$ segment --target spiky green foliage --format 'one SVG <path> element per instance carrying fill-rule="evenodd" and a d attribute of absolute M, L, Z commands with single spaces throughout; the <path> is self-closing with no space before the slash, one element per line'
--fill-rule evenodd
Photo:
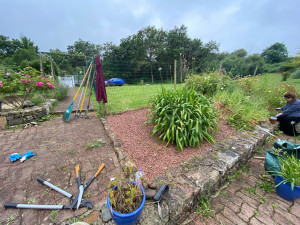
<path fill-rule="evenodd" d="M 200 147 L 203 141 L 214 142 L 213 134 L 218 128 L 217 119 L 217 114 L 210 101 L 206 97 L 192 89 L 183 88 L 177 91 L 175 90 L 168 90 L 162 89 L 162 92 L 157 94 L 150 102 L 150 109 L 147 114 L 149 118 L 148 122 L 153 124 L 154 128 L 151 134 L 156 134 L 162 142 L 165 142 L 173 144 L 175 143 L 178 149 L 182 150 L 184 146 Z"/>

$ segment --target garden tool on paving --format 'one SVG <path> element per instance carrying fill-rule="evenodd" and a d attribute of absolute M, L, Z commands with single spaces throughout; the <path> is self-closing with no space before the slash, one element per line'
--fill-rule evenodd
<path fill-rule="evenodd" d="M 104 167 L 105 165 L 103 162 L 102 164 L 98 169 L 98 170 L 95 174 L 83 187 L 83 191 L 87 188 L 98 175 Z M 74 199 L 74 200 L 71 205 L 72 206 L 71 209 L 75 206 L 76 202 L 80 202 L 82 200 L 78 198 L 80 197 L 80 191 L 77 196 Z M 75 168 L 77 172 L 77 165 Z M 78 171 L 79 169 L 79 164 L 78 166 Z M 77 176 L 77 180 L 78 182 L 78 178 Z M 77 205 L 79 204 L 81 203 L 77 203 Z M 82 199 L 82 194 L 81 197 Z M 81 184 L 81 181 L 80 182 Z"/>
<path fill-rule="evenodd" d="M 77 200 L 73 197 L 73 195 L 46 181 L 41 178 L 37 178 L 37 180 L 41 183 L 45 185 L 67 197 L 73 200 L 71 201 L 73 202 L 69 205 L 41 205 L 27 204 L 9 203 L 5 203 L 4 206 L 6 208 L 13 208 L 32 209 L 46 209 L 50 210 L 61 209 L 73 209 L 72 203 Z M 79 207 L 81 208 L 83 207 L 87 207 L 92 210 L 93 206 L 92 202 L 88 200 L 83 200 L 85 201 L 82 201 Z"/>
<path fill-rule="evenodd" d="M 162 217 L 161 207 L 162 206 L 160 206 L 163 200 L 164 199 L 165 199 L 167 194 L 169 190 L 169 186 L 164 184 L 163 184 L 157 192 L 154 197 L 154 200 L 158 202 L 158 212 L 161 219 L 162 219 L 163 215 Z"/>
<path fill-rule="evenodd" d="M 58 192 L 72 200 L 72 203 L 69 205 L 41 205 L 25 204 L 9 203 L 5 203 L 4 206 L 6 208 L 14 208 L 33 209 L 75 209 L 75 207 L 74 207 L 78 200 L 79 196 L 79 193 L 76 197 L 66 191 L 54 185 L 49 182 L 44 180 L 41 178 L 37 178 L 38 181 L 43 184 Z M 101 171 L 104 166 L 104 164 L 102 164 L 99 168 L 95 175 L 84 185 L 83 189 L 85 190 L 98 175 Z M 93 205 L 91 201 L 87 200 L 82 200 L 79 205 L 79 208 L 86 207 L 87 207 L 92 210 L 93 206 Z"/>
<path fill-rule="evenodd" d="M 89 84 L 90 77 L 91 75 L 91 71 L 90 71 L 86 85 L 83 98 L 81 105 L 80 112 L 79 113 L 80 117 L 82 117 L 81 114 L 83 106 L 85 99 L 86 94 Z"/>
<path fill-rule="evenodd" d="M 86 109 L 84 117 L 87 118 L 89 118 L 87 115 L 89 108 L 91 95 L 92 93 L 92 88 L 94 81 L 95 83 L 95 77 L 96 79 L 95 75 L 96 73 L 96 69 L 94 72 L 92 81 L 90 85 L 89 94 L 88 104 Z"/>
<path fill-rule="evenodd" d="M 79 165 L 78 164 L 75 168 L 76 172 L 76 176 L 79 190 L 78 199 L 76 208 L 78 209 L 82 199 L 83 191 L 83 189 L 84 191 L 83 186 L 81 182 L 81 178 Z"/>
<path fill-rule="evenodd" d="M 267 133 L 277 139 L 278 139 L 279 142 L 281 140 L 276 136 L 271 133 L 267 130 L 254 123 L 250 121 L 247 121 L 257 127 L 259 129 Z"/>
<path fill-rule="evenodd" d="M 87 75 L 91 69 L 93 65 L 93 60 L 92 60 L 84 77 L 74 97 L 72 102 L 69 107 L 68 107 L 64 113 L 63 117 L 63 121 L 66 122 L 68 122 L 70 118 L 70 116 L 72 112 L 74 104 L 74 102 L 82 86 Z"/>

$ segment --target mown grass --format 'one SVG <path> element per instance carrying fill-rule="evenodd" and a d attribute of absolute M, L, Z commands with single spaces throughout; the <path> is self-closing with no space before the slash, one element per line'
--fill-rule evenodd
<path fill-rule="evenodd" d="M 259 75 L 259 79 L 254 80 L 250 80 L 250 83 L 244 83 L 242 87 L 239 88 L 235 86 L 230 89 L 223 91 L 218 91 L 213 99 L 214 103 L 219 101 L 225 104 L 233 111 L 231 120 L 238 120 L 242 116 L 244 120 L 249 120 L 256 121 L 268 119 L 270 115 L 276 113 L 273 109 L 276 107 L 283 106 L 285 102 L 282 96 L 286 89 L 300 90 L 300 79 L 289 79 L 286 81 L 282 81 L 282 75 L 275 73 Z M 173 84 L 152 84 L 148 85 L 131 85 L 107 87 L 106 90 L 108 99 L 108 103 L 106 105 L 106 110 L 107 114 L 116 114 L 131 110 L 141 109 L 147 106 L 149 101 L 153 95 L 157 94 L 163 87 L 168 90 L 174 88 Z M 98 111 L 102 113 L 103 110 L 102 103 L 97 103 L 93 95 L 92 100 Z M 182 84 L 177 84 L 176 88 L 181 88 Z"/>
<path fill-rule="evenodd" d="M 140 109 L 146 107 L 151 97 L 161 91 L 163 87 L 168 90 L 174 88 L 174 85 L 170 84 L 153 84 L 149 85 L 134 85 L 114 86 L 106 88 L 108 103 L 106 104 L 106 108 L 107 114 L 116 114 L 121 113 L 126 111 Z M 93 97 L 93 103 L 97 105 L 100 111 L 102 111 L 102 103 L 97 103 Z M 175 88 L 180 88 L 182 84 L 177 84 Z"/>

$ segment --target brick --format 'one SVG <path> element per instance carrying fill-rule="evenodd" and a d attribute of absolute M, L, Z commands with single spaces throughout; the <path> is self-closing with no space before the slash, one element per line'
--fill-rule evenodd
<path fill-rule="evenodd" d="M 221 210 L 222 212 L 225 206 L 219 201 L 219 198 L 215 199 L 214 198 L 211 202 L 211 206 L 212 206 L 215 212 L 216 213 L 220 212 Z"/>
<path fill-rule="evenodd" d="M 271 217 L 263 212 L 264 211 L 258 211 L 259 213 L 258 215 L 254 215 L 256 216 L 254 217 L 263 223 L 268 225 L 272 225 L 275 224 L 273 225 L 277 224 L 275 223 L 274 222 L 272 218 L 273 217 Z"/>
<path fill-rule="evenodd" d="M 95 223 L 98 219 L 99 215 L 99 211 L 97 210 L 94 211 L 83 219 L 84 222 L 91 224 Z"/>
<path fill-rule="evenodd" d="M 295 224 L 300 224 L 300 218 L 295 216 L 295 215 L 292 214 L 287 211 L 284 211 L 278 208 L 276 210 L 275 208 L 275 213 L 277 213 L 282 216 L 286 218 L 286 220 Z"/>
<path fill-rule="evenodd" d="M 219 196 L 219 198 L 217 200 L 220 205 L 220 203 L 224 206 L 221 208 L 219 207 L 220 210 L 219 211 L 223 210 L 225 205 L 227 207 L 229 208 L 236 213 L 240 211 L 240 206 L 234 203 L 228 199 L 227 200 L 226 196 L 222 195 L 223 196 Z M 214 202 L 216 202 L 215 200 Z M 215 206 L 214 207 L 215 209 Z"/>
<path fill-rule="evenodd" d="M 236 214 L 244 221 L 247 221 L 247 223 L 254 214 L 254 212 L 256 209 L 250 206 L 246 203 L 242 204 L 242 205 L 240 213 Z"/>
<path fill-rule="evenodd" d="M 216 213 L 216 218 L 219 223 L 222 224 L 226 225 L 233 224 L 230 220 L 226 218 L 223 214 L 219 213 L 217 215 Z"/>
<path fill-rule="evenodd" d="M 254 199 L 253 198 L 255 197 L 251 197 L 251 195 L 241 191 L 242 192 L 237 192 L 236 195 L 241 198 L 244 202 L 247 202 L 250 206 L 255 207 L 255 208 L 259 206 L 259 202 Z"/>
<path fill-rule="evenodd" d="M 246 225 L 247 223 L 241 219 L 229 208 L 227 207 L 225 207 L 222 213 L 222 214 L 233 223 L 230 224 L 237 224 L 241 225 L 245 224 Z"/>
<path fill-rule="evenodd" d="M 285 225 L 291 224 L 291 222 L 290 222 L 283 216 L 277 213 L 275 213 L 273 217 L 273 219 L 276 224 L 280 224 Z"/>
<path fill-rule="evenodd" d="M 262 225 L 262 222 L 260 221 L 254 217 L 252 217 L 249 222 L 250 225 Z"/>
<path fill-rule="evenodd" d="M 273 212 L 273 208 L 271 204 L 272 203 L 267 203 L 259 205 L 258 210 L 259 212 L 263 212 L 267 215 L 271 217 L 273 216 L 274 210 Z"/>
<path fill-rule="evenodd" d="M 300 218 L 300 204 L 295 202 L 293 206 L 291 208 L 290 213 L 291 213 L 299 218 Z"/>

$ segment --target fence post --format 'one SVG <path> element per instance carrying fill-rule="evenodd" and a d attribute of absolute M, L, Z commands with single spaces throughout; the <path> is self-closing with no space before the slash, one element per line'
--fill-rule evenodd
<path fill-rule="evenodd" d="M 174 88 L 176 91 L 176 62 L 177 62 L 175 59 L 174 64 Z"/>
<path fill-rule="evenodd" d="M 254 72 L 253 76 L 255 76 L 257 72 L 259 65 L 257 65 Z"/>

